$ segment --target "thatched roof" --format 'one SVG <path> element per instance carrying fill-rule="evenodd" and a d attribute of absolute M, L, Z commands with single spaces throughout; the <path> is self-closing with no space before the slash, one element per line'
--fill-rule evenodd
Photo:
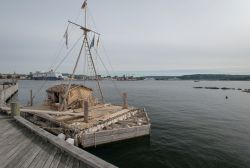
<path fill-rule="evenodd" d="M 56 85 L 51 87 L 46 90 L 46 91 L 52 93 L 50 92 L 65 93 L 68 87 L 68 84 L 59 84 L 61 85 Z M 90 91 L 94 91 L 92 89 L 85 86 L 84 85 L 72 84 L 70 88 L 71 89 L 80 87 Z"/>

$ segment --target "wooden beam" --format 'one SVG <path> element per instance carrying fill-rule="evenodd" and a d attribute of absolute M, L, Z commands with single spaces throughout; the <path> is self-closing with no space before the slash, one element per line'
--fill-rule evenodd
<path fill-rule="evenodd" d="M 84 120 L 87 124 L 88 122 L 89 116 L 89 112 L 88 105 L 89 107 L 88 102 L 89 101 L 84 101 Z"/>
<path fill-rule="evenodd" d="M 83 117 L 81 116 L 72 116 L 65 118 L 61 119 L 57 119 L 57 121 L 61 121 L 65 122 L 73 120 L 80 119 Z"/>
<path fill-rule="evenodd" d="M 33 113 L 45 114 L 60 115 L 65 115 L 80 116 L 84 116 L 84 113 L 74 113 L 73 110 L 65 111 L 66 112 L 53 111 L 43 110 L 27 109 L 23 108 L 19 110 L 21 111 L 20 112 L 32 113 L 35 114 Z M 0 107 L 1 110 L 6 111 L 11 111 L 11 108 L 7 107 Z"/>
<path fill-rule="evenodd" d="M 98 35 L 102 35 L 101 34 L 97 32 L 82 26 L 78 24 L 71 21 L 67 21 L 70 23 L 76 26 L 80 27 L 80 29 L 81 29 L 88 32 L 92 32 Z"/>

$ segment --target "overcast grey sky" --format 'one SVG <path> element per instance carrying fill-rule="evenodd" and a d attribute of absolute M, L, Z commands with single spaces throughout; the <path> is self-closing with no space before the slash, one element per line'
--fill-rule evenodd
<path fill-rule="evenodd" d="M 94 18 L 94 22 L 90 22 L 90 26 L 100 32 L 102 41 L 113 66 L 115 71 L 162 71 L 172 73 L 220 73 L 243 74 L 250 74 L 250 0 L 244 0 L 138 0 L 132 1 L 110 0 L 88 0 L 88 5 L 90 9 L 90 14 L 89 19 Z M 56 62 L 55 60 L 58 48 L 62 43 L 62 37 L 65 31 L 68 19 L 83 23 L 83 12 L 80 8 L 84 0 L 1 0 L 0 11 L 1 28 L 0 35 L 0 73 L 15 72 L 27 73 L 35 70 L 47 71 L 51 64 L 59 61 L 64 56 L 63 52 Z M 78 53 L 72 53 L 72 59 L 67 59 L 65 63 L 58 70 L 62 72 L 70 72 L 72 68 L 75 57 Z M 73 36 L 68 40 L 72 46 L 74 40 Z M 80 33 L 78 29 L 71 30 L 77 33 L 75 36 Z M 101 50 L 100 55 L 105 54 Z M 106 60 L 104 55 L 103 59 Z"/>

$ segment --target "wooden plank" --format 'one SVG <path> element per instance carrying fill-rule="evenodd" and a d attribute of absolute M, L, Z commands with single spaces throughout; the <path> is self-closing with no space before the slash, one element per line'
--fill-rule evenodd
<path fill-rule="evenodd" d="M 14 142 L 8 145 L 9 144 L 7 144 L 1 148 L 0 155 L 0 162 L 1 164 L 2 160 L 6 159 L 14 153 L 15 153 L 16 149 L 17 151 L 20 146 L 21 148 L 21 145 L 25 145 L 23 144 L 30 142 L 30 140 L 21 135 L 19 135 L 16 139 L 16 141 L 12 141 Z"/>
<path fill-rule="evenodd" d="M 24 168 L 24 167 L 28 167 L 33 160 L 40 151 L 43 146 L 44 141 L 40 141 L 39 137 L 37 137 L 32 143 L 32 145 L 27 148 L 28 150 L 24 156 L 20 159 L 16 159 L 18 163 L 17 163 L 15 167 Z"/>
<path fill-rule="evenodd" d="M 26 132 L 25 129 L 27 128 L 23 127 L 17 127 L 16 124 L 18 123 L 14 122 L 11 122 L 11 124 L 8 130 L 4 130 L 6 131 L 3 133 L 1 133 L 1 135 L 0 139 L 1 143 L 0 146 L 4 146 L 13 143 L 10 141 L 17 140 L 18 140 L 17 136 L 24 134 Z"/>
<path fill-rule="evenodd" d="M 1 156 L 1 160 L 0 163 L 2 163 L 1 166 L 6 167 L 6 165 L 8 165 L 19 153 L 20 152 L 21 152 L 32 143 L 32 139 L 25 139 L 24 141 L 19 144 L 18 144 L 12 149 L 7 153 L 6 152 L 5 156 Z"/>
<path fill-rule="evenodd" d="M 59 163 L 57 167 L 58 168 L 64 168 L 66 166 L 68 155 L 65 153 L 63 153 Z"/>
<path fill-rule="evenodd" d="M 39 167 L 39 164 L 41 164 L 41 161 L 44 162 L 43 158 L 47 155 L 47 150 L 52 146 L 48 145 L 44 145 L 40 151 L 39 152 L 37 156 L 36 154 L 36 156 L 28 167 L 29 168 L 35 168 Z"/>
<path fill-rule="evenodd" d="M 80 161 L 79 164 L 79 168 L 91 168 L 83 162 Z"/>
<path fill-rule="evenodd" d="M 67 155 L 66 158 L 66 162 L 63 167 L 64 168 L 66 168 L 69 164 L 71 162 L 71 158 L 73 158 L 69 155 Z"/>
<path fill-rule="evenodd" d="M 98 142 L 98 141 L 106 138 L 115 139 L 113 138 L 121 136 L 125 135 L 129 135 L 128 136 L 128 138 L 132 136 L 129 136 L 130 135 L 135 136 L 135 137 L 139 135 L 141 136 L 142 135 L 149 135 L 149 130 L 143 130 L 139 131 L 129 132 L 123 133 L 119 133 L 111 135 L 105 136 L 99 136 L 97 133 L 96 136 L 93 138 L 84 139 L 83 142 L 91 141 L 95 141 Z"/>
<path fill-rule="evenodd" d="M 23 135 L 23 132 L 22 131 L 16 132 L 16 130 L 12 130 L 14 131 L 11 133 L 10 132 L 6 135 L 0 139 L 1 143 L 0 144 L 1 151 L 5 148 L 7 148 L 12 145 L 17 143 L 20 142 L 21 139 L 19 137 Z"/>
<path fill-rule="evenodd" d="M 8 125 L 10 126 L 7 126 L 0 130 L 2 131 L 0 131 L 1 137 L 0 138 L 3 139 L 4 138 L 12 132 L 17 130 L 14 128 L 13 129 L 13 125 Z"/>
<path fill-rule="evenodd" d="M 49 158 L 50 158 L 50 160 L 53 160 L 54 156 L 55 155 L 57 150 L 56 151 L 56 147 L 55 147 L 49 143 L 47 143 L 43 145 L 47 146 L 47 150 L 45 150 L 43 155 L 41 156 L 39 161 L 36 166 L 36 168 L 42 168 L 46 165 L 44 164 L 47 163 Z"/>
<path fill-rule="evenodd" d="M 83 118 L 85 116 L 69 116 L 71 117 L 67 117 L 62 119 L 58 119 L 56 120 L 63 122 L 61 121 L 65 122 L 69 121 Z"/>
<path fill-rule="evenodd" d="M 4 137 L 9 134 L 13 132 L 14 131 L 15 132 L 19 132 L 25 128 L 26 127 L 17 127 L 15 122 L 11 122 L 13 123 L 9 123 L 11 124 L 7 126 L 9 127 L 4 127 L 6 128 L 2 131 L 1 129 L 1 133 L 0 131 L 1 134 L 1 137 Z"/>
<path fill-rule="evenodd" d="M 21 164 L 21 168 L 28 168 L 29 166 L 37 156 L 37 154 L 38 156 L 41 151 L 42 151 L 42 147 L 40 148 L 39 148 L 36 150 L 34 150 L 34 154 L 33 155 L 32 154 L 30 158 L 26 160 L 26 161 L 22 166 Z"/>
<path fill-rule="evenodd" d="M 82 145 L 85 147 L 95 146 L 97 145 L 109 143 L 118 141 L 123 140 L 139 137 L 144 136 L 149 134 L 149 132 L 147 131 L 142 131 L 140 132 L 134 132 L 119 134 L 117 134 L 110 136 L 99 137 L 95 139 L 90 139 L 84 140 Z"/>
<path fill-rule="evenodd" d="M 57 168 L 58 165 L 60 161 L 62 154 L 63 153 L 59 150 L 57 150 L 57 152 L 50 166 L 50 168 Z"/>
<path fill-rule="evenodd" d="M 150 126 L 151 125 L 143 125 L 141 126 L 136 126 L 128 128 L 119 128 L 111 130 L 105 130 L 96 132 L 96 135 L 101 136 L 107 136 L 116 134 L 123 133 L 132 132 L 140 130 L 148 130 Z M 82 136 L 84 136 L 84 138 L 92 138 L 94 137 L 94 133 L 86 133 Z"/>
<path fill-rule="evenodd" d="M 69 159 L 65 167 L 66 168 L 73 168 L 73 162 L 74 158 L 70 156 L 68 156 Z"/>
<path fill-rule="evenodd" d="M 57 148 L 53 148 L 52 152 L 46 162 L 44 166 L 42 167 L 45 168 L 49 168 L 52 163 L 54 159 L 56 154 L 58 153 L 58 149 Z"/>
<path fill-rule="evenodd" d="M 47 114 L 36 114 L 36 116 L 40 117 L 49 121 L 51 121 L 51 122 L 61 126 L 62 127 L 68 129 L 74 130 L 76 129 L 72 127 L 67 125 L 68 124 L 64 124 L 63 122 L 58 121 L 51 116 Z"/>
<path fill-rule="evenodd" d="M 82 135 L 82 144 L 84 147 L 97 145 L 100 144 L 104 143 L 113 142 L 117 140 L 122 140 L 137 137 L 147 135 L 151 134 L 150 133 L 150 125 L 147 125 L 147 126 L 131 128 L 128 128 L 119 130 L 107 131 L 107 133 L 104 132 L 106 131 L 101 132 L 97 132 L 95 133 Z"/>
<path fill-rule="evenodd" d="M 29 109 L 21 108 L 20 111 L 23 112 L 35 114 L 45 114 L 60 115 L 68 115 L 79 116 L 83 116 L 84 114 L 85 113 L 81 113 L 77 112 L 78 113 L 73 112 L 73 110 L 68 111 L 64 111 L 60 112 L 61 111 L 55 111 L 43 110 Z M 6 111 L 10 111 L 12 110 L 8 107 L 0 107 L 1 110 Z"/>
<path fill-rule="evenodd" d="M 24 156 L 28 155 L 28 154 L 32 148 L 36 147 L 36 144 L 32 142 L 31 145 L 29 145 L 16 155 L 16 157 L 12 159 L 12 161 L 8 163 L 5 167 L 6 168 L 20 167 L 18 165 L 24 157 L 26 160 L 26 157 Z M 39 138 L 37 137 L 33 140 L 35 141 Z"/>
<path fill-rule="evenodd" d="M 74 146 L 55 136 L 42 129 L 19 116 L 15 116 L 14 118 L 25 126 L 31 130 L 35 132 L 40 136 L 48 141 L 52 144 L 63 150 L 71 155 L 77 159 L 82 161 L 91 167 L 96 168 L 115 168 L 115 166 L 93 155 L 79 148 Z"/>
<path fill-rule="evenodd" d="M 73 168 L 79 168 L 80 167 L 80 163 L 79 160 L 75 159 L 73 161 Z"/>
<path fill-rule="evenodd" d="M 18 132 L 18 134 L 11 135 L 5 139 L 1 140 L 0 149 L 1 147 L 0 154 L 0 156 L 3 152 L 4 153 L 15 146 L 17 144 L 18 144 L 26 138 L 23 135 L 22 137 L 22 132 Z"/>
<path fill-rule="evenodd" d="M 12 127 L 13 127 L 13 123 L 11 122 L 1 121 L 3 122 L 0 122 L 1 123 L 0 128 L 1 128 L 0 131 L 1 136 L 3 134 L 1 133 L 5 133 L 7 129 L 8 129 Z"/>

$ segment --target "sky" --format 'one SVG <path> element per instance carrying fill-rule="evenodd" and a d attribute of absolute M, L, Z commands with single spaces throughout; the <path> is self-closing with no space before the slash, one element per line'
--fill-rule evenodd
<path fill-rule="evenodd" d="M 110 0 L 88 0 L 88 27 L 101 33 L 100 37 L 101 41 L 98 52 L 107 69 L 112 72 L 132 74 L 139 73 L 143 75 L 172 75 L 181 74 L 206 73 L 250 74 L 250 0 L 244 0 L 138 0 L 132 1 Z M 84 12 L 80 8 L 84 0 L 45 0 L 41 1 L 37 0 L 0 0 L 0 18 L 1 22 L 0 35 L 0 73 L 26 73 L 38 71 L 47 71 L 55 68 L 69 50 L 65 46 L 63 36 L 68 25 L 67 21 L 71 20 L 80 24 L 84 23 Z M 71 73 L 81 44 L 81 40 L 68 57 L 56 71 Z M 77 39 L 81 36 L 82 32 L 76 27 L 69 25 L 69 48 L 71 48 Z M 78 67 L 77 73 L 85 72 L 85 68 L 84 57 Z M 98 56 L 94 56 L 96 59 L 99 71 L 104 72 L 105 70 Z M 92 35 L 91 33 L 89 37 L 91 41 Z"/>

